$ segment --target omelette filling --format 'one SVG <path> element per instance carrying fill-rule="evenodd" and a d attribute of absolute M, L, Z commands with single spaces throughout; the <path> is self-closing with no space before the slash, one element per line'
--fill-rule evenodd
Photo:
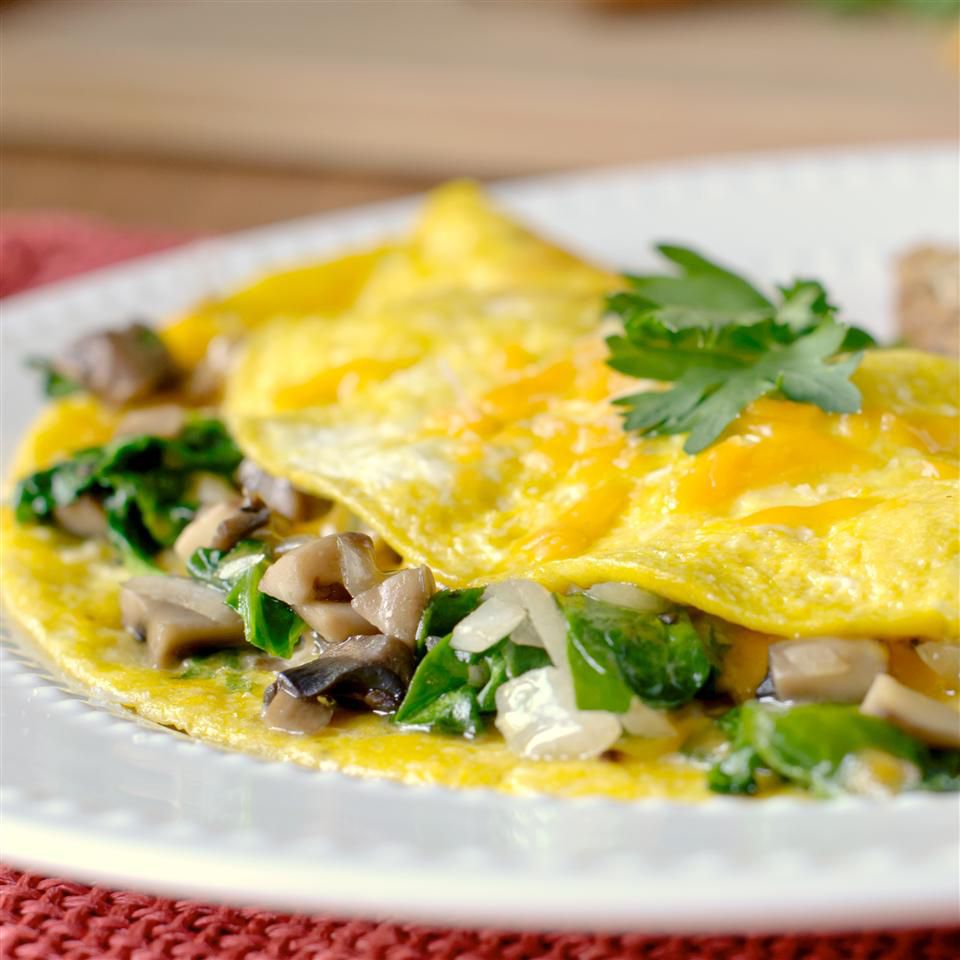
<path fill-rule="evenodd" d="M 903 616 L 879 629 L 843 630 L 845 579 L 790 565 L 801 548 L 818 563 L 824 538 L 886 511 L 934 544 L 942 541 L 941 490 L 956 480 L 950 409 L 915 420 L 889 411 L 898 388 L 896 364 L 877 351 L 858 375 L 872 414 L 850 380 L 868 335 L 836 324 L 824 291 L 809 280 L 785 289 L 777 307 L 738 277 L 681 248 L 663 248 L 687 275 L 640 279 L 607 301 L 623 316 L 625 335 L 610 337 L 611 361 L 597 351 L 598 295 L 619 283 L 492 213 L 472 194 L 452 192 L 437 200 L 437 223 L 408 248 L 385 248 L 270 278 L 158 334 L 139 324 L 84 337 L 52 362 L 38 362 L 54 405 L 26 447 L 13 500 L 16 562 L 29 571 L 31 550 L 73 568 L 88 542 L 89 583 L 110 583 L 100 617 L 106 660 L 82 652 L 70 663 L 107 675 L 121 663 L 156 672 L 173 703 L 222 699 L 246 746 L 263 739 L 277 755 L 317 764 L 330 742 L 381 717 L 394 738 L 383 740 L 382 772 L 404 742 L 440 765 L 449 742 L 476 744 L 474 763 L 502 773 L 511 762 L 535 784 L 537 763 L 585 778 L 600 765 L 695 776 L 715 793 L 753 795 L 799 788 L 821 795 L 960 790 L 960 648 L 942 625 L 955 618 L 940 556 L 923 559 L 932 602 L 896 597 L 875 604 Z M 740 617 L 744 597 L 763 596 L 755 558 L 780 550 L 784 614 L 756 606 Z M 910 357 L 917 391 L 937 396 L 944 363 Z M 754 327 L 723 325 L 697 299 L 717 292 Z M 812 481 L 820 459 L 839 464 L 857 482 L 855 492 Z M 159 693 L 132 699 L 143 712 L 170 724 Z M 887 503 L 881 496 L 893 471 L 913 498 Z M 31 629 L 56 650 L 49 623 L 38 615 Z M 775 353 L 789 368 L 761 377 Z M 240 719 L 250 698 L 256 701 L 253 728 Z M 749 499 L 766 483 L 780 500 Z M 471 229 L 458 233 L 462 204 L 470 211 Z M 76 435 L 53 442 L 62 421 Z M 399 334 L 381 316 L 402 318 Z M 718 565 L 730 575 L 716 590 Z M 623 430 L 610 400 L 626 413 Z"/>
<path fill-rule="evenodd" d="M 709 790 L 748 795 L 792 785 L 823 794 L 957 789 L 960 784 L 960 737 L 953 708 L 891 676 L 891 644 L 872 638 L 765 639 L 767 670 L 745 691 L 730 650 L 736 630 L 724 622 L 623 581 L 552 593 L 534 580 L 513 578 L 467 589 L 441 589 L 428 565 L 408 566 L 386 544 L 355 528 L 357 519 L 245 460 L 220 421 L 208 411 L 161 404 L 133 411 L 119 421 L 114 440 L 81 451 L 19 481 L 14 501 L 20 523 L 52 523 L 78 537 L 106 538 L 131 573 L 119 589 L 122 622 L 153 668 L 193 677 L 230 656 L 237 672 L 276 674 L 263 691 L 262 723 L 275 731 L 308 738 L 327 728 L 338 712 L 370 711 L 388 717 L 399 728 L 473 739 L 492 724 L 512 753 L 537 761 L 613 759 L 630 739 L 664 741 L 686 763 L 704 768 Z M 959 648 L 925 640 L 909 646 L 948 690 L 956 685 Z"/>

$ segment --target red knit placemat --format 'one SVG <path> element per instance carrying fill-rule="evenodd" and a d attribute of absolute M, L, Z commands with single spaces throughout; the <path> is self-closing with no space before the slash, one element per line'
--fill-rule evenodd
<path fill-rule="evenodd" d="M 270 958 L 309 958 L 313 960 L 741 960 L 960 960 L 960 927 L 944 930 L 884 931 L 837 935 L 687 937 L 575 934 L 527 934 L 488 930 L 462 930 L 294 915 L 173 900 L 39 876 L 0 866 L 0 957 L 26 960 L 115 958 L 119 960 L 266 960 Z M 49 216 L 7 218 L 0 226 L 0 297 L 108 264 L 171 246 L 188 238 L 181 234 L 125 231 L 73 217 Z"/>
<path fill-rule="evenodd" d="M 841 936 L 657 937 L 638 935 L 543 934 L 456 930 L 433 927 L 341 920 L 199 904 L 89 886 L 0 868 L 0 932 L 4 957 L 35 960 L 52 957 L 86 960 L 113 958 L 125 960 L 199 960 L 210 957 L 237 960 L 304 957 L 313 960 L 597 960 L 956 960 L 960 955 L 960 931 L 876 932 Z"/>
<path fill-rule="evenodd" d="M 37 286 L 138 256 L 178 245 L 191 238 L 187 233 L 168 231 L 126 231 L 83 218 L 59 214 L 45 214 L 33 216 L 6 215 L 0 223 L 0 298 Z"/>

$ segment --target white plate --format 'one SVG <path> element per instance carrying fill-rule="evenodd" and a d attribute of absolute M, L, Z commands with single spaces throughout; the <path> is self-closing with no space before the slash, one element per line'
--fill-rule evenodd
<path fill-rule="evenodd" d="M 14 640 L 2 658 L 2 855 L 9 861 L 54 873 L 158 892 L 289 908 L 461 924 L 494 924 L 509 927 L 665 931 L 827 929 L 956 922 L 960 883 L 960 819 L 957 796 L 913 795 L 886 802 L 719 799 L 699 808 L 660 802 L 565 801 L 365 782 L 222 752 L 84 700 L 22 653 Z M 927 148 L 761 157 L 663 168 L 578 174 L 509 185 L 496 191 L 514 210 L 562 240 L 620 267 L 648 267 L 654 240 L 689 242 L 765 280 L 786 280 L 796 273 L 821 277 L 851 316 L 883 336 L 891 333 L 892 257 L 904 248 L 927 241 L 958 243 L 958 163 L 952 150 Z M 144 315 L 157 318 L 263 269 L 370 241 L 407 223 L 412 200 L 273 227 L 151 258 L 12 299 L 2 306 L 3 443 L 5 455 L 38 407 L 36 385 L 21 364 L 28 353 L 47 353 L 78 332 Z"/>

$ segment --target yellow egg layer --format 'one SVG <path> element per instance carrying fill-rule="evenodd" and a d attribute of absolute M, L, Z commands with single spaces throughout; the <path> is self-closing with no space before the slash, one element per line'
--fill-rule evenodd
<path fill-rule="evenodd" d="M 181 730 L 206 741 L 272 759 L 292 761 L 310 767 L 418 784 L 490 788 L 516 794 L 540 792 L 565 796 L 601 795 L 622 800 L 653 796 L 693 801 L 707 796 L 702 773 L 673 754 L 683 736 L 702 722 L 695 716 L 678 718 L 678 737 L 668 741 L 622 741 L 615 760 L 545 763 L 523 760 L 508 752 L 495 732 L 473 740 L 397 730 L 386 717 L 340 713 L 329 728 L 308 738 L 267 729 L 259 719 L 263 692 L 274 674 L 258 669 L 241 673 L 225 667 L 208 676 L 180 678 L 181 670 L 159 670 L 148 665 L 143 645 L 121 628 L 119 586 L 129 575 L 102 541 L 82 542 L 49 526 L 17 525 L 9 508 L 3 508 L 0 529 L 3 547 L 0 583 L 8 609 L 63 672 L 99 697 L 125 706 L 151 721 Z M 48 465 L 79 447 L 108 440 L 116 418 L 91 401 L 70 399 L 51 405 L 25 440 L 16 459 L 17 476 Z"/>
<path fill-rule="evenodd" d="M 228 387 L 225 412 L 241 446 L 267 468 L 354 511 L 414 562 L 428 562 L 449 586 L 531 575 L 554 588 L 611 579 L 630 581 L 739 624 L 722 628 L 730 645 L 720 685 L 738 700 L 750 697 L 765 673 L 771 633 L 954 637 L 958 618 L 957 365 L 910 351 L 871 351 L 855 377 L 865 399 L 862 413 L 843 417 L 774 399 L 754 403 L 715 446 L 695 458 L 682 453 L 680 437 L 647 441 L 625 434 L 609 398 L 638 387 L 608 368 L 599 332 L 603 295 L 620 280 L 542 241 L 496 212 L 473 186 L 456 183 L 431 197 L 411 237 L 391 245 L 274 275 L 190 312 L 164 331 L 165 340 L 185 367 L 197 363 L 213 337 L 246 338 L 247 344 Z M 674 753 L 680 741 L 704 726 L 694 710 L 676 717 L 679 736 L 671 741 L 621 740 L 614 760 L 538 763 L 516 758 L 493 733 L 474 741 L 399 731 L 382 717 L 345 715 L 320 735 L 298 737 L 266 729 L 259 719 L 262 691 L 272 674 L 219 669 L 206 677 L 147 667 L 142 646 L 121 629 L 117 592 L 126 574 L 103 545 L 80 542 L 49 527 L 20 526 L 3 510 L 2 584 L 6 604 L 65 673 L 96 694 L 190 735 L 266 757 L 406 782 L 631 799 L 654 796 L 694 801 L 707 796 L 703 773 Z M 24 440 L 13 471 L 16 477 L 111 436 L 117 417 L 89 399 L 68 399 L 51 405 Z M 943 700 L 952 696 L 907 643 L 891 643 L 891 672 L 912 686 Z"/>
<path fill-rule="evenodd" d="M 958 366 L 948 359 L 906 350 L 869 350 L 854 378 L 864 397 L 861 413 L 835 416 L 812 406 L 765 398 L 751 405 L 716 444 L 696 457 L 685 454 L 679 437 L 647 440 L 625 433 L 612 399 L 639 386 L 608 368 L 600 325 L 603 297 L 617 279 L 562 255 L 486 207 L 475 190 L 457 184 L 428 205 L 411 243 L 377 265 L 351 308 L 335 315 L 288 317 L 265 323 L 251 336 L 228 385 L 224 410 L 239 444 L 262 465 L 307 489 L 345 503 L 412 561 L 427 563 L 452 587 L 512 576 L 531 576 L 554 588 L 623 579 L 755 630 L 786 636 L 823 634 L 950 638 L 958 634 Z"/>

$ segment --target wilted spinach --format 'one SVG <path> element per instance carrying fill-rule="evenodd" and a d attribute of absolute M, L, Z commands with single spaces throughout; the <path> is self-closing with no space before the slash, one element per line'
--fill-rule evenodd
<path fill-rule="evenodd" d="M 843 765 L 845 759 L 868 751 L 886 754 L 915 765 L 921 777 L 920 787 L 928 789 L 957 789 L 958 784 L 953 778 L 960 769 L 960 751 L 932 751 L 913 737 L 884 720 L 863 714 L 855 706 L 836 704 L 806 704 L 789 707 L 750 701 L 728 713 L 720 723 L 730 740 L 729 752 L 714 765 L 708 775 L 709 787 L 718 793 L 757 793 L 756 772 L 765 768 L 786 782 L 810 789 L 823 796 L 844 792 Z"/>
<path fill-rule="evenodd" d="M 102 446 L 85 449 L 45 470 L 38 471 L 19 481 L 14 496 L 15 516 L 20 523 L 55 523 L 55 509 L 69 505 L 85 494 L 101 503 L 106 517 L 108 540 L 127 558 L 146 565 L 157 551 L 171 545 L 196 512 L 197 506 L 186 495 L 192 474 L 202 471 L 231 476 L 243 457 L 220 421 L 212 418 L 193 418 L 174 439 L 145 435 L 114 440 Z"/>
<path fill-rule="evenodd" d="M 556 597 L 568 624 L 567 648 L 578 708 L 590 710 L 606 710 L 616 713 L 626 712 L 634 694 L 653 707 L 674 708 L 690 701 L 706 683 L 713 666 L 706 645 L 685 612 L 680 611 L 667 615 L 645 613 L 597 600 L 582 594 Z"/>
<path fill-rule="evenodd" d="M 506 638 L 484 652 L 473 654 L 455 650 L 451 646 L 452 635 L 448 634 L 437 642 L 419 664 L 404 700 L 394 718 L 397 723 L 473 737 L 484 728 L 483 715 L 496 712 L 495 695 L 502 684 L 530 670 L 550 664 L 548 654 L 541 648 L 515 644 Z"/>
<path fill-rule="evenodd" d="M 440 590 L 432 597 L 424 611 L 417 634 L 416 643 L 418 652 L 423 652 L 428 637 L 443 637 L 450 633 L 457 624 L 480 605 L 485 588 L 478 587 L 455 590 Z"/>

